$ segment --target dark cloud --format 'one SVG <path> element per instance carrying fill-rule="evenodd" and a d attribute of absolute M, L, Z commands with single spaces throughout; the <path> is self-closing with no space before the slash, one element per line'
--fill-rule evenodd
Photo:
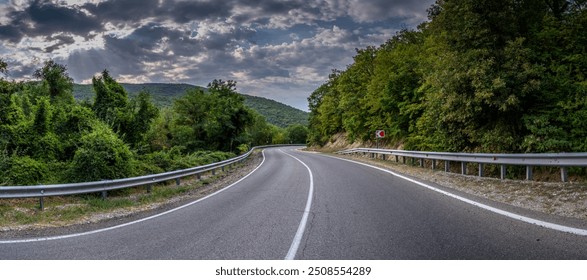
<path fill-rule="evenodd" d="M 84 36 L 91 31 L 101 30 L 101 24 L 98 19 L 87 15 L 75 7 L 59 6 L 47 0 L 35 0 L 30 6 L 30 7 L 21 14 L 25 21 L 28 19 L 32 22 L 33 27 L 25 27 L 25 30 L 33 34 L 40 35 L 51 34 L 59 32 L 66 32 Z"/>
<path fill-rule="evenodd" d="M 208 1 L 204 2 L 180 1 L 175 1 L 169 4 L 169 8 L 166 10 L 168 18 L 169 17 L 178 23 L 186 23 L 195 20 L 199 21 L 205 19 L 216 19 L 229 17 L 231 14 L 232 5 L 227 1 Z"/>
<path fill-rule="evenodd" d="M 20 29 L 16 26 L 0 26 L 0 39 L 6 40 L 10 42 L 15 43 L 19 42 L 22 37 L 24 36 Z"/>
<path fill-rule="evenodd" d="M 109 1 L 100 2 L 96 4 L 92 3 L 83 4 L 85 5 L 81 6 L 103 22 L 121 22 L 135 23 L 143 19 L 160 15 L 164 10 L 160 8 L 158 0 L 107 0 Z"/>
<path fill-rule="evenodd" d="M 50 53 L 58 49 L 62 46 L 73 44 L 75 41 L 73 37 L 69 35 L 66 35 L 63 34 L 59 35 L 51 36 L 47 39 L 51 41 L 57 40 L 58 42 L 53 45 L 50 46 L 45 48 L 44 51 Z"/>
<path fill-rule="evenodd" d="M 292 104 L 299 108 L 305 108 L 306 96 L 324 81 L 333 68 L 342 69 L 351 62 L 355 49 L 383 43 L 399 28 L 414 26 L 426 18 L 426 9 L 434 0 L 417 1 L 405 0 L 274 0 L 108 0 L 75 5 L 59 0 L 34 0 L 22 5 L 0 5 L 0 55 L 14 58 L 19 63 L 10 63 L 11 75 L 15 77 L 30 77 L 31 71 L 38 67 L 44 59 L 53 58 L 67 66 L 76 82 L 87 80 L 104 69 L 124 81 L 149 82 L 184 82 L 203 85 L 216 78 L 237 80 L 244 93 L 266 96 Z"/>
<path fill-rule="evenodd" d="M 10 21 L 9 25 L 0 28 L 0 37 L 8 40 L 12 42 L 18 42 L 25 36 L 49 36 L 55 33 L 62 32 L 85 36 L 91 31 L 100 31 L 102 26 L 99 20 L 86 14 L 75 7 L 61 6 L 47 0 L 36 0 L 31 2 L 25 10 L 19 11 L 12 9 L 7 15 Z"/>

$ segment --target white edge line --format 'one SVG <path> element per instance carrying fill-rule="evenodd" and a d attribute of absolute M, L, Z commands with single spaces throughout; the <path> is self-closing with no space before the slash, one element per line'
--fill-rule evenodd
<path fill-rule="evenodd" d="M 35 242 L 56 240 L 77 237 L 99 233 L 116 229 L 128 226 L 153 219 L 179 210 L 190 206 L 200 202 L 216 195 L 232 187 L 239 183 L 251 175 L 262 166 L 265 161 L 265 157 L 264 150 L 262 150 L 262 154 L 263 158 L 262 162 L 253 170 L 245 176 L 230 185 L 215 192 L 197 200 L 181 206 L 166 211 L 158 214 L 137 220 L 130 222 L 106 228 L 85 232 L 73 234 L 57 236 L 47 237 L 43 237 L 27 239 L 15 240 L 0 240 L 0 244 L 26 243 L 31 242 Z"/>
<path fill-rule="evenodd" d="M 481 203 L 465 198 L 418 181 L 399 174 L 389 170 L 374 166 L 368 164 L 347 159 L 324 155 L 324 156 L 357 164 L 369 167 L 382 171 L 424 187 L 436 192 L 443 194 L 461 201 L 498 214 L 517 220 L 550 229 L 582 236 L 587 236 L 587 230 L 585 229 L 576 228 L 548 222 L 528 217 L 513 213 L 500 209 Z"/>
<path fill-rule="evenodd" d="M 311 208 L 313 197 L 314 188 L 314 184 L 313 175 L 311 169 L 302 161 L 296 157 L 283 151 L 280 149 L 281 152 L 293 158 L 301 163 L 308 170 L 310 178 L 310 186 L 307 200 L 303 215 L 291 245 L 285 258 L 285 260 L 294 260 L 298 250 L 299 246 L 301 243 L 307 222 L 308 218 Z"/>

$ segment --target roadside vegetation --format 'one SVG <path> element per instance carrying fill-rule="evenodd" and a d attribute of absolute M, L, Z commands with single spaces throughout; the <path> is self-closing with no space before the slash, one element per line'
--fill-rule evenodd
<path fill-rule="evenodd" d="M 333 136 L 343 132 L 349 142 L 373 140 L 376 129 L 385 129 L 387 146 L 398 147 L 408 150 L 503 153 L 587 152 L 587 2 L 558 0 L 546 1 L 489 0 L 464 0 L 450 1 L 438 0 L 428 11 L 428 20 L 414 30 L 402 30 L 381 46 L 357 50 L 353 63 L 344 70 L 334 70 L 326 83 L 315 90 L 309 98 L 310 117 L 309 142 L 314 145 L 321 146 L 333 141 Z"/>
<path fill-rule="evenodd" d="M 245 173 L 256 167 L 260 160 L 260 154 L 256 151 L 253 156 L 241 163 L 237 163 L 231 168 L 224 170 L 216 170 L 215 175 L 210 172 L 200 175 L 200 179 L 192 178 L 184 178 L 179 186 L 173 181 L 160 183 L 151 188 L 142 187 L 138 188 L 123 189 L 109 192 L 106 200 L 98 193 L 70 196 L 44 197 L 44 210 L 39 210 L 39 198 L 21 199 L 8 199 L 0 200 L 0 233 L 7 232 L 48 229 L 66 226 L 101 222 L 117 218 L 133 217 L 147 211 L 159 212 L 187 201 L 193 201 L 213 192 L 231 182 L 236 180 Z"/>
<path fill-rule="evenodd" d="M 283 129 L 267 123 L 264 117 L 244 105 L 244 98 L 236 92 L 236 81 L 213 80 L 206 90 L 199 88 L 190 88 L 169 107 L 160 109 L 154 105 L 150 94 L 143 91 L 130 98 L 127 92 L 106 70 L 92 79 L 92 88 L 95 94 L 93 100 L 75 101 L 73 94 L 73 80 L 69 77 L 66 66 L 58 64 L 51 60 L 46 62 L 34 74 L 35 79 L 30 81 L 10 81 L 5 78 L 10 66 L 0 58 L 0 185 L 33 185 L 108 180 L 157 173 L 206 164 L 230 158 L 247 151 L 253 146 L 286 143 L 305 143 L 307 129 L 302 126 L 293 126 Z"/>

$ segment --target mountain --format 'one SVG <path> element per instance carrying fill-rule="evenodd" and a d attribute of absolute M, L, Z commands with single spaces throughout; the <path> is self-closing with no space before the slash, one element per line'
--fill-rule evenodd
<path fill-rule="evenodd" d="M 308 125 L 308 113 L 303 111 L 270 99 L 243 94 L 245 100 L 244 102 L 246 106 L 256 111 L 267 119 L 268 122 L 279 127 L 286 127 L 293 124 L 299 124 Z M 205 88 L 187 84 L 154 83 L 138 84 L 132 84 L 120 83 L 131 97 L 136 95 L 141 91 L 145 91 L 151 94 L 154 103 L 159 107 L 163 107 L 172 106 L 173 100 L 185 94 L 186 90 L 193 88 Z M 78 100 L 93 100 L 94 96 L 92 85 L 82 84 L 74 84 L 73 96 Z"/>

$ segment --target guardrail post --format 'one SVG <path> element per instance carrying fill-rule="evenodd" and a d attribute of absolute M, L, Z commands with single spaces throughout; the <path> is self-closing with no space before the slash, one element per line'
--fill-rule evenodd
<path fill-rule="evenodd" d="M 44 190 L 41 190 L 41 195 L 39 199 L 39 209 L 42 211 L 44 211 Z"/>
<path fill-rule="evenodd" d="M 176 185 L 177 186 L 181 185 L 180 184 L 180 178 L 177 178 L 175 179 Z"/>
<path fill-rule="evenodd" d="M 211 173 L 212 171 L 212 175 L 215 175 L 216 171 L 215 173 L 215 169 L 212 169 Z"/>
<path fill-rule="evenodd" d="M 404 156 L 402 156 L 402 160 L 403 164 L 406 164 L 406 157 Z"/>
<path fill-rule="evenodd" d="M 506 176 L 506 166 L 502 164 L 501 166 L 500 164 L 500 179 L 504 180 Z"/>
<path fill-rule="evenodd" d="M 532 170 L 532 166 L 526 166 L 526 180 L 532 180 L 533 178 Z"/>
<path fill-rule="evenodd" d="M 563 167 L 559 168 L 561 169 L 561 178 L 562 182 L 567 182 L 568 180 L 568 176 L 567 167 Z"/>
<path fill-rule="evenodd" d="M 395 155 L 395 162 L 398 163 L 399 163 L 399 156 Z"/>
<path fill-rule="evenodd" d="M 461 162 L 461 173 L 464 175 L 468 174 L 467 173 L 467 167 L 466 162 Z"/>
<path fill-rule="evenodd" d="M 483 177 L 484 176 L 483 163 L 479 163 L 478 166 L 478 175 L 479 177 Z"/>
<path fill-rule="evenodd" d="M 446 172 L 450 172 L 450 161 L 445 161 L 444 170 Z"/>
<path fill-rule="evenodd" d="M 420 167 L 424 167 L 424 159 L 422 158 L 420 158 L 419 163 Z"/>
<path fill-rule="evenodd" d="M 386 161 L 384 160 L 386 160 L 386 155 L 384 154 L 382 154 L 382 160 Z"/>
<path fill-rule="evenodd" d="M 196 176 L 198 181 L 199 180 L 201 179 L 201 174 L 198 173 Z"/>
<path fill-rule="evenodd" d="M 102 200 L 106 200 L 107 196 L 107 191 L 103 191 L 101 192 Z"/>
<path fill-rule="evenodd" d="M 431 165 L 432 170 L 435 170 L 436 168 L 436 161 L 434 158 L 432 161 L 432 167 Z"/>

